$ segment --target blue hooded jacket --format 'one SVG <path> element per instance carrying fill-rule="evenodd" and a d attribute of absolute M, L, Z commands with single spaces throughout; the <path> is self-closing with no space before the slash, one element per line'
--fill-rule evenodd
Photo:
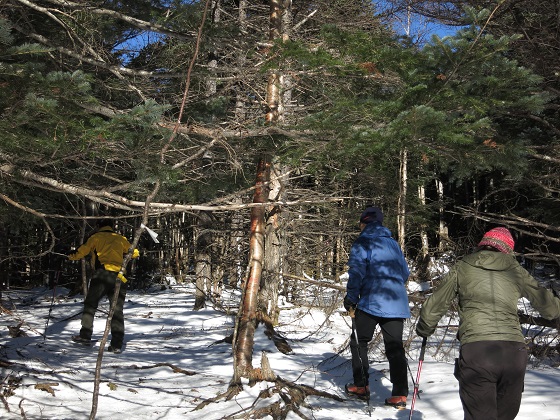
<path fill-rule="evenodd" d="M 352 246 L 348 263 L 349 269 L 349 279 L 347 283 L 347 299 L 357 304 L 358 309 L 375 316 L 386 318 L 410 318 L 410 312 L 407 292 L 405 285 L 410 273 L 407 263 L 397 242 L 392 238 L 390 230 L 382 226 L 380 222 L 373 222 L 366 225 L 358 238 Z"/>

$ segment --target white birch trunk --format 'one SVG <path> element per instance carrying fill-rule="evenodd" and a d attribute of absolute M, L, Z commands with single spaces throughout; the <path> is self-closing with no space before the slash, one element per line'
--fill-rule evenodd
<path fill-rule="evenodd" d="M 398 242 L 404 253 L 405 248 L 406 236 L 405 230 L 406 222 L 406 206 L 407 184 L 407 166 L 408 152 L 406 148 L 402 148 L 400 156 L 400 188 L 398 200 L 397 231 L 398 229 Z"/>
<path fill-rule="evenodd" d="M 421 238 L 421 254 L 424 258 L 428 256 L 429 252 L 429 245 L 428 236 L 426 230 L 425 225 L 423 225 L 420 232 Z M 418 186 L 418 194 L 420 203 L 422 207 L 426 207 L 426 200 L 425 187 L 423 184 Z"/>

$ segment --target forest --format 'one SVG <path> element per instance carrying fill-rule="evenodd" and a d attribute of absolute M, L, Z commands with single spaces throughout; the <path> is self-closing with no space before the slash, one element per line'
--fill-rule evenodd
<path fill-rule="evenodd" d="M 386 223 L 409 260 L 414 282 L 437 284 L 434 267 L 438 261 L 452 262 L 470 250 L 490 227 L 507 226 L 514 235 L 519 259 L 529 268 L 545 270 L 558 277 L 560 257 L 560 3 L 548 0 L 387 0 L 382 2 L 359 0 L 120 0 L 71 1 L 61 0 L 0 0 L 0 291 L 56 284 L 84 294 L 92 271 L 87 261 L 71 264 L 65 256 L 88 238 L 101 218 L 115 219 L 118 230 L 140 249 L 141 257 L 128 266 L 129 287 L 140 288 L 172 278 L 177 282 L 193 281 L 197 287 L 193 312 L 218 301 L 225 286 L 256 297 L 243 300 L 240 313 L 249 337 L 258 320 L 272 327 L 278 319 L 278 298 L 296 301 L 311 284 L 326 284 L 333 290 L 340 289 L 350 246 L 358 234 L 358 216 L 368 204 L 383 208 Z M 250 360 L 239 371 L 242 377 L 251 372 Z"/>

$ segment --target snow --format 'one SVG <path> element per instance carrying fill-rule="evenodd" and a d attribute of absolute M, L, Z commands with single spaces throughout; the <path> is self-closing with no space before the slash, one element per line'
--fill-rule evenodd
<path fill-rule="evenodd" d="M 219 398 L 196 411 L 197 404 L 226 392 L 233 373 L 231 345 L 220 341 L 232 332 L 238 292 L 227 294 L 221 303 L 230 313 L 209 306 L 201 311 L 193 311 L 194 291 L 192 285 L 179 284 L 143 291 L 129 291 L 125 305 L 126 334 L 124 352 L 118 355 L 104 351 L 103 357 L 97 419 L 203 419 L 248 418 L 248 410 L 269 405 L 280 399 L 277 392 L 266 398 L 258 398 L 262 391 L 275 386 L 270 382 L 260 382 L 252 387 L 243 380 L 243 391 L 230 400 Z M 0 414 L 1 419 L 82 419 L 90 417 L 96 363 L 108 306 L 106 301 L 100 305 L 94 327 L 95 344 L 90 348 L 71 343 L 70 337 L 79 331 L 83 296 L 68 297 L 67 290 L 40 288 L 24 291 L 4 290 L 0 320 L 1 405 Z M 262 354 L 266 355 L 274 372 L 285 380 L 312 387 L 343 399 L 315 396 L 306 398 L 307 406 L 300 406 L 301 414 L 311 419 L 368 418 L 364 401 L 346 398 L 344 384 L 352 381 L 348 343 L 351 322 L 339 309 L 322 309 L 284 305 L 276 331 L 287 339 L 293 350 L 291 354 L 280 353 L 259 327 L 256 334 L 253 366 L 260 367 Z M 463 419 L 457 383 L 452 373 L 455 349 L 449 349 L 448 357 L 442 357 L 430 338 L 420 377 L 420 392 L 412 419 Z M 556 419 L 560 410 L 560 400 L 556 395 L 560 385 L 560 369 L 532 361 L 527 371 L 525 389 L 519 419 L 533 419 L 537 412 L 540 420 Z M 379 344 L 370 347 L 372 392 L 371 401 L 371 419 L 409 419 L 409 409 L 399 411 L 383 405 L 384 399 L 390 395 L 387 364 Z M 412 337 L 409 354 L 411 396 L 417 373 L 420 338 Z M 20 330 L 27 336 L 12 337 L 7 329 L 21 324 Z M 292 412 L 288 419 L 302 418 Z"/>

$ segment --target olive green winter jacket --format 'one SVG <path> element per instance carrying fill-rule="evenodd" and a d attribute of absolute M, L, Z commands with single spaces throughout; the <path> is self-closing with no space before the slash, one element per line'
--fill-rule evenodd
<path fill-rule="evenodd" d="M 518 316 L 518 300 L 523 297 L 529 300 L 532 306 L 546 319 L 554 319 L 560 317 L 560 300 L 549 291 L 539 286 L 536 280 L 518 263 L 513 255 L 487 250 L 481 250 L 465 257 L 454 265 L 444 278 L 442 283 L 423 305 L 416 331 L 421 337 L 427 337 L 433 333 L 440 319 L 446 312 L 454 298 L 458 299 L 460 323 L 458 336 L 462 344 L 479 341 L 507 341 L 524 342 L 524 337 L 522 333 Z"/>

